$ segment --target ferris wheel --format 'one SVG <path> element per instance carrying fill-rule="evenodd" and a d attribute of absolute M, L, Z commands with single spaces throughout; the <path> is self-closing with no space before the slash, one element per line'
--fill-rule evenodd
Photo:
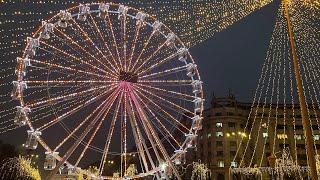
<path fill-rule="evenodd" d="M 65 165 L 72 169 L 84 168 L 89 163 L 96 163 L 98 170 L 97 176 L 102 179 L 129 179 L 153 175 L 159 179 L 172 175 L 180 179 L 179 174 L 175 166 L 183 162 L 183 157 L 187 150 L 195 146 L 195 139 L 198 131 L 201 127 L 201 118 L 203 107 L 203 98 L 202 85 L 197 66 L 185 45 L 169 28 L 151 16 L 134 8 L 112 3 L 92 3 L 84 4 L 61 11 L 50 19 L 42 22 L 42 26 L 27 41 L 26 47 L 22 56 L 17 58 L 17 65 L 16 70 L 17 80 L 13 82 L 13 87 L 12 97 L 19 102 L 15 122 L 19 126 L 26 125 L 31 129 L 27 131 L 28 136 L 24 146 L 29 149 L 36 149 L 39 142 L 46 151 L 45 169 L 55 174 Z M 133 166 L 129 164 L 136 164 L 135 173 L 128 173 L 127 169 Z M 116 172 L 107 171 L 108 166 L 115 166 Z"/>

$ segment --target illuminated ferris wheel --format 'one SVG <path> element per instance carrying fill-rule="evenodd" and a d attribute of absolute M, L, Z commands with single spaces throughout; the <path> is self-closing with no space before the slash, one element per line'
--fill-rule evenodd
<path fill-rule="evenodd" d="M 24 146 L 29 149 L 36 149 L 39 142 L 46 149 L 45 169 L 51 171 L 51 175 L 56 174 L 63 165 L 71 169 L 79 169 L 93 163 L 97 166 L 98 172 L 95 176 L 106 179 L 129 179 L 153 175 L 159 179 L 172 175 L 180 179 L 179 174 L 175 166 L 183 162 L 183 157 L 188 148 L 193 148 L 197 132 L 201 127 L 201 115 L 203 108 L 203 99 L 202 84 L 197 67 L 192 57 L 183 43 L 169 28 L 151 16 L 132 8 L 117 4 L 109 3 L 84 4 L 62 11 L 48 20 L 43 22 L 41 27 L 29 38 L 23 56 L 19 57 L 16 70 L 17 80 L 13 82 L 14 88 L 11 96 L 20 102 L 15 120 L 16 124 L 20 126 L 25 125 L 29 127 L 27 140 Z M 128 169 L 133 163 L 136 167 L 134 171 Z M 111 165 L 116 172 L 107 169 Z"/>

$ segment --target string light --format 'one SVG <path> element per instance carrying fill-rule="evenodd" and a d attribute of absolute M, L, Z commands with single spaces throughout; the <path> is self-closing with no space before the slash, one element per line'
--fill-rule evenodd
<path fill-rule="evenodd" d="M 179 178 L 170 157 L 176 158 L 176 152 L 169 149 L 186 151 L 196 134 L 199 124 L 196 120 L 201 119 L 201 112 L 203 108 L 203 98 L 201 82 L 197 68 L 185 45 L 169 28 L 152 17 L 135 9 L 113 3 L 109 4 L 108 9 L 101 14 L 102 4 L 93 3 L 78 6 L 59 12 L 49 20 L 41 21 L 42 26 L 27 38 L 25 49 L 18 59 L 16 69 L 11 69 L 17 78 L 13 91 L 14 98 L 18 100 L 19 107 L 31 109 L 27 113 L 23 112 L 23 120 L 29 127 L 27 142 L 34 149 L 36 140 L 46 149 L 49 154 L 53 154 L 58 161 L 50 173 L 49 177 L 55 174 L 60 166 L 66 162 L 69 167 L 80 167 L 89 150 L 102 154 L 97 176 L 105 177 L 105 164 L 110 155 L 121 156 L 120 177 L 128 176 L 143 177 L 161 170 L 157 165 L 159 161 L 166 163 L 170 172 Z M 51 146 L 43 136 L 51 129 L 63 127 L 64 136 L 57 137 L 57 145 Z M 130 175 L 127 157 L 128 153 L 138 155 L 141 166 L 135 173 Z M 106 123 L 107 119 L 111 119 L 109 129 L 104 136 L 106 140 L 103 148 L 94 144 Z M 116 141 L 114 137 L 119 123 L 121 124 L 121 135 L 120 152 L 111 152 Z M 64 156 L 57 151 L 71 141 L 75 141 L 72 146 Z M 128 129 L 136 126 L 134 143 L 130 141 L 129 133 L 134 133 Z M 72 162 L 66 161 L 79 149 L 79 156 Z M 192 126 L 179 122 L 182 115 L 186 120 L 191 122 Z M 171 106 L 165 106 L 155 102 L 162 101 Z M 137 150 L 129 149 L 128 145 L 136 146 Z M 12 130 L 12 126 L 7 126 L 3 131 Z M 150 153 L 156 153 L 157 159 L 152 158 Z M 2 78 L 12 79 L 10 73 Z M 81 115 L 72 123 L 76 113 Z M 184 53 L 177 53 L 181 49 L 185 49 Z M 170 149 L 162 144 L 170 144 Z M 157 94 L 148 98 L 149 94 Z M 17 11 L 16 15 L 24 13 Z M 10 124 L 11 120 L 4 123 Z M 79 135 L 80 130 L 84 131 Z M 126 125 L 130 121 L 130 126 Z"/>
<path fill-rule="evenodd" d="M 244 131 L 249 131 L 249 138 L 246 142 L 242 139 L 233 162 L 240 162 L 238 167 L 234 167 L 230 169 L 235 174 L 239 173 L 248 176 L 252 176 L 261 177 L 265 174 L 282 177 L 287 176 L 293 176 L 298 174 L 301 178 L 309 175 L 308 159 L 301 158 L 306 156 L 306 148 L 301 148 L 301 146 L 306 147 L 306 141 L 302 138 L 303 134 L 302 129 L 302 121 L 297 104 L 298 100 L 297 91 L 295 88 L 292 59 L 286 19 L 285 20 L 283 7 L 280 6 L 273 34 L 270 43 L 265 62 L 262 69 L 262 73 L 260 78 L 246 126 Z M 314 2 L 304 2 L 292 0 L 289 5 L 298 52 L 304 89 L 307 103 L 310 122 L 312 126 L 312 134 L 314 138 L 315 155 L 318 156 L 318 136 L 317 131 L 320 127 L 318 118 L 319 106 L 319 85 L 317 77 L 320 71 L 315 64 L 320 55 L 316 49 L 319 48 L 319 37 L 316 36 L 319 16 L 319 12 Z M 266 76 L 269 76 L 269 81 L 265 82 Z M 265 108 L 268 108 L 266 116 L 265 114 Z M 265 132 L 267 136 L 261 137 Z M 266 97 L 269 103 L 267 106 Z M 260 118 L 260 122 L 255 120 Z M 249 145 L 254 148 L 249 149 Z M 238 154 L 241 150 L 243 154 Z M 287 101 L 288 97 L 291 100 Z"/>

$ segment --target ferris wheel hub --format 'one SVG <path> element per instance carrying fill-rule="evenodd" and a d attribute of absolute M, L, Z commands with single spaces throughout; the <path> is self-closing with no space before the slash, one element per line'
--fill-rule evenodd
<path fill-rule="evenodd" d="M 137 74 L 132 72 L 120 71 L 119 77 L 118 80 L 121 81 L 135 83 L 137 83 L 138 79 L 138 78 Z"/>

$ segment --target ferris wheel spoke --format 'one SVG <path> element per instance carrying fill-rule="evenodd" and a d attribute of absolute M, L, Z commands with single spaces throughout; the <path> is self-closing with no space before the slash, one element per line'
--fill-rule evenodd
<path fill-rule="evenodd" d="M 57 105 L 56 104 L 54 108 L 48 107 L 43 107 L 32 111 L 32 113 L 38 114 L 34 116 L 33 117 L 31 120 L 33 122 L 37 122 L 48 118 L 53 115 L 51 114 L 55 114 L 60 113 L 56 111 L 56 109 L 61 112 L 71 111 L 73 107 L 84 104 L 91 99 L 93 99 L 96 95 L 96 93 L 93 93 L 86 96 L 76 98 L 70 101 L 64 102 L 63 104 Z"/>
<path fill-rule="evenodd" d="M 168 115 L 166 114 L 170 114 L 166 111 L 163 111 L 163 109 L 159 109 L 162 107 L 158 106 L 160 107 L 154 106 L 156 107 L 148 107 L 150 110 L 154 112 L 154 114 L 157 114 L 159 118 L 158 119 L 161 123 L 161 119 L 163 119 L 169 126 L 170 124 L 170 128 L 174 128 L 182 134 L 184 135 L 184 134 L 188 133 L 189 129 L 176 118 L 171 115 L 172 114 Z M 158 102 L 156 101 L 152 102 L 154 103 Z M 150 100 L 145 100 L 148 101 Z M 168 116 L 170 117 L 167 117 Z"/>
<path fill-rule="evenodd" d="M 140 75 L 141 75 L 150 71 L 157 67 L 158 67 L 169 61 L 178 56 L 178 55 L 179 54 L 175 53 L 167 57 L 162 59 L 163 60 L 158 61 L 154 64 L 150 66 L 149 66 L 142 71 L 137 74 Z"/>
<path fill-rule="evenodd" d="M 53 103 L 48 106 L 43 106 L 35 109 L 31 109 L 33 110 L 33 112 L 39 111 L 37 112 L 43 112 L 45 109 L 50 110 L 43 113 L 47 114 L 47 113 L 49 114 L 56 111 L 61 111 L 67 108 L 69 108 L 73 107 L 78 104 L 80 104 L 91 98 L 93 98 L 93 96 L 97 94 L 96 92 L 92 92 L 85 95 L 80 96 L 76 96 L 75 98 L 70 99 L 67 101 L 63 101 L 55 103 Z M 61 94 L 65 93 L 69 93 L 72 91 L 77 91 L 75 90 L 70 90 L 68 89 L 67 91 L 63 91 L 55 93 L 49 96 L 58 96 Z M 34 118 L 41 117 L 41 115 L 36 115 L 32 117 Z M 38 100 L 44 99 L 47 98 L 45 97 Z"/>
<path fill-rule="evenodd" d="M 47 103 L 51 103 L 55 101 L 62 100 L 64 100 L 68 98 L 77 96 L 85 94 L 89 92 L 95 91 L 100 89 L 104 89 L 111 86 L 112 85 L 107 85 L 109 86 L 104 86 L 100 87 L 90 88 L 90 89 L 79 92 L 73 93 L 70 94 L 57 97 L 48 99 L 49 100 L 45 100 L 38 102 L 28 104 L 26 105 L 30 108 L 34 108 L 40 105 L 46 104 Z"/>
<path fill-rule="evenodd" d="M 75 162 L 75 166 L 78 166 L 79 163 L 83 157 L 89 146 L 96 135 L 97 132 L 99 131 L 102 124 L 106 118 L 112 106 L 112 104 L 110 104 L 110 107 L 106 113 L 104 113 L 104 114 L 92 135 L 89 140 L 87 144 L 79 157 L 76 163 Z M 119 100 L 118 99 L 118 104 L 116 112 L 115 111 L 116 116 L 112 122 L 111 123 L 112 129 L 111 136 L 107 138 L 107 142 L 111 142 L 111 140 L 113 132 L 117 117 L 119 109 L 123 95 L 123 92 L 120 93 L 121 94 Z M 106 155 L 108 152 L 108 148 L 106 151 Z M 119 92 L 117 93 L 119 94 Z M 110 141 L 109 139 L 110 137 Z M 118 98 L 118 95 L 117 96 Z"/>
<path fill-rule="evenodd" d="M 127 49 L 126 50 L 127 45 L 126 30 L 126 16 L 121 16 L 120 19 L 121 28 L 120 32 L 121 40 L 122 47 L 121 45 L 122 51 L 122 55 L 124 66 L 124 70 L 127 71 L 127 57 L 126 53 Z"/>
<path fill-rule="evenodd" d="M 99 174 L 102 175 L 102 174 L 105 164 L 109 150 L 109 149 L 113 135 L 115 125 L 117 120 L 120 107 L 123 96 L 123 92 L 122 91 L 118 102 L 116 108 L 116 110 L 113 116 L 111 124 L 108 132 L 106 141 L 103 152 L 102 158 L 100 162 L 99 170 Z"/>
<path fill-rule="evenodd" d="M 160 135 L 161 139 L 160 138 L 161 142 L 163 139 L 174 149 L 180 149 L 178 148 L 174 145 L 173 144 L 169 138 L 167 137 L 172 137 L 168 134 L 167 133 L 169 132 L 163 132 L 167 130 L 163 128 L 165 127 L 160 126 L 159 128 L 156 123 L 157 122 L 151 121 L 151 123 L 155 128 L 157 133 L 158 132 L 159 132 L 161 136 Z M 178 147 L 180 147 L 179 145 Z"/>
<path fill-rule="evenodd" d="M 58 32 L 57 34 L 53 33 L 52 33 L 54 37 L 58 39 L 59 41 L 67 46 L 77 53 L 79 55 L 82 57 L 84 54 L 89 55 L 85 57 L 90 57 L 94 59 L 96 59 L 96 57 L 92 57 L 94 56 L 88 51 L 93 49 L 87 48 L 87 49 L 79 44 L 83 43 L 84 42 L 79 42 L 79 40 L 73 40 L 77 37 L 81 39 L 83 37 L 77 34 L 79 33 L 72 34 L 75 35 L 72 37 L 71 38 L 71 34 L 69 35 L 62 31 L 57 28 L 55 28 L 55 32 Z M 70 28 L 74 31 L 75 31 L 72 27 Z M 59 37 L 58 33 L 61 35 Z M 78 36 L 74 37 L 76 35 Z M 90 60 L 92 61 L 91 58 Z M 92 53 L 94 53 L 93 51 Z M 63 37 L 60 37 L 61 36 Z"/>
<path fill-rule="evenodd" d="M 154 87 L 159 86 L 163 87 L 168 86 L 192 86 L 192 80 L 161 80 L 163 79 L 159 80 L 153 79 L 155 80 L 140 80 L 139 79 L 138 84 L 150 84 Z"/>
<path fill-rule="evenodd" d="M 82 69 L 83 72 L 86 72 L 86 69 L 88 69 L 87 67 L 83 67 L 79 66 L 79 63 L 78 62 L 76 63 L 69 59 L 67 59 L 64 57 L 60 56 L 60 54 L 55 52 L 50 51 L 40 47 L 39 49 L 40 49 L 48 53 L 49 53 L 58 58 L 65 61 L 65 62 L 69 62 L 75 66 L 75 67 L 77 66 Z M 93 67 L 93 65 L 88 65 L 90 66 L 94 68 L 94 69 L 98 69 L 99 71 L 104 73 L 105 75 L 106 73 L 107 72 L 97 67 Z M 57 65 L 60 66 L 64 66 L 68 68 L 71 66 L 65 66 L 64 64 L 62 65 Z M 75 59 L 78 61 L 79 61 L 79 59 Z M 110 76 L 105 76 L 108 77 Z M 76 68 L 75 70 L 77 70 Z"/>
<path fill-rule="evenodd" d="M 163 42 L 157 49 L 156 51 L 152 53 L 149 57 L 147 57 L 141 65 L 135 70 L 134 70 L 136 73 L 139 72 L 140 69 L 148 62 L 156 55 L 157 55 L 160 50 L 166 45 L 166 42 Z"/>
<path fill-rule="evenodd" d="M 189 131 L 189 129 L 177 119 L 168 112 L 158 105 L 159 104 L 161 104 L 161 101 L 151 100 L 153 99 L 149 98 L 142 93 L 138 90 L 136 90 L 136 94 L 137 92 L 138 94 L 149 102 L 153 104 L 155 107 L 161 111 L 167 116 L 175 122 L 169 121 L 167 119 L 168 118 L 163 118 L 166 119 L 172 126 L 177 128 L 181 133 L 185 133 Z M 179 113 L 177 114 L 186 115 L 184 114 L 166 106 L 163 107 L 166 107 L 173 111 Z M 178 125 L 186 131 L 181 130 L 177 125 Z M 158 112 L 159 115 L 162 116 L 159 111 L 154 111 L 157 112 Z"/>
<path fill-rule="evenodd" d="M 95 116 L 94 120 L 90 122 L 90 123 L 85 130 L 73 145 L 68 150 L 66 153 L 58 163 L 54 169 L 50 172 L 49 177 L 50 178 L 57 173 L 59 169 L 69 158 L 75 150 L 91 130 L 93 128 L 94 124 L 96 124 L 98 120 L 102 117 L 104 113 L 109 112 L 109 111 L 111 108 L 111 106 L 119 94 L 119 87 L 118 90 L 114 91 L 111 96 L 112 98 L 111 103 L 110 101 L 108 102 L 104 105 L 102 110 Z"/>
<path fill-rule="evenodd" d="M 45 108 L 41 110 L 37 111 L 39 112 L 39 116 L 34 116 L 34 118 L 30 121 L 35 122 L 52 117 L 52 116 L 57 117 L 58 117 L 58 114 L 72 110 L 72 108 L 76 106 L 84 103 L 90 99 L 94 97 L 94 95 L 89 95 L 87 99 L 87 97 L 83 97 L 82 99 L 75 99 L 72 101 L 67 102 L 63 104 L 57 105 L 53 108 L 51 107 Z"/>
<path fill-rule="evenodd" d="M 80 94 L 77 96 L 76 96 L 65 98 L 62 100 L 52 101 L 46 104 L 33 108 L 31 109 L 33 110 L 38 109 L 43 107 L 46 108 L 50 108 L 54 106 L 56 106 L 60 104 L 64 104 L 77 99 L 84 98 L 90 95 L 95 94 L 99 94 L 95 91 L 91 91 L 86 93 Z M 63 96 L 64 94 L 68 94 L 77 93 L 77 90 L 71 90 L 67 91 L 60 91 L 53 93 L 55 94 L 51 94 L 48 96 L 51 100 L 52 99 L 55 97 Z M 44 99 L 43 97 L 42 99 Z M 47 99 L 46 97 L 45 99 Z M 40 99 L 39 100 L 40 102 Z"/>
<path fill-rule="evenodd" d="M 23 82 L 29 83 L 28 85 L 28 89 L 32 89 L 43 88 L 47 89 L 50 88 L 50 89 L 57 88 L 63 88 L 80 87 L 94 87 L 103 84 L 108 84 L 117 82 L 115 81 L 105 81 L 87 80 L 55 80 L 51 81 L 47 80 L 48 81 L 41 81 L 27 80 Z M 62 74 L 64 74 L 63 72 Z"/>
<path fill-rule="evenodd" d="M 152 111 L 151 108 L 149 108 L 147 104 L 137 95 L 138 99 L 142 102 L 144 106 L 152 115 L 157 121 L 160 125 L 161 128 L 158 128 L 161 132 L 165 138 L 166 137 L 169 136 L 178 146 L 179 147 L 181 147 L 180 143 L 175 139 L 171 133 L 166 127 L 160 120 L 156 115 L 157 114 L 153 113 L 157 111 Z M 166 138 L 166 140 L 170 143 L 173 148 L 178 149 L 173 145 L 172 144 L 167 138 Z M 156 124 L 152 121 L 150 122 L 153 122 L 154 126 L 156 126 Z M 166 132 L 161 131 L 160 129 L 164 130 Z"/>
<path fill-rule="evenodd" d="M 174 73 L 186 70 L 187 65 L 186 67 L 186 65 L 182 66 L 181 66 L 173 68 L 158 72 L 142 76 L 141 79 L 144 79 L 152 77 L 161 77 L 172 74 L 173 73 Z"/>
<path fill-rule="evenodd" d="M 66 52 L 59 52 L 61 53 L 55 52 L 61 50 L 53 46 L 50 46 L 48 47 L 56 51 L 52 51 L 41 47 L 39 47 L 39 49 L 45 52 L 54 56 L 55 57 L 52 61 L 61 59 L 62 60 L 65 62 L 68 62 L 72 64 L 71 67 L 72 65 L 76 66 L 79 62 L 75 62 L 75 61 L 79 61 L 79 58 L 70 54 Z M 67 57 L 64 57 L 60 55 L 63 54 L 67 55 Z M 80 66 L 79 68 L 82 68 L 83 70 L 86 69 Z M 61 63 L 61 66 L 66 65 Z M 103 74 L 104 73 L 106 72 L 102 70 Z M 66 59 L 69 58 L 71 59 Z M 67 67 L 69 67 L 68 65 Z M 94 66 L 93 68 L 95 68 Z"/>
<path fill-rule="evenodd" d="M 80 76 L 76 73 L 69 73 L 65 71 L 63 71 L 56 69 L 49 69 L 41 67 L 35 66 L 31 65 L 33 66 L 30 66 L 30 72 L 32 72 L 32 75 L 27 79 L 32 81 L 33 79 L 37 79 L 41 76 L 38 76 L 33 74 L 41 73 L 45 73 L 47 74 L 47 78 L 52 75 L 54 74 L 57 78 L 53 79 L 56 81 L 69 79 L 67 80 L 69 80 L 73 78 L 74 77 L 78 79 L 81 79 L 77 77 L 79 77 L 83 78 L 86 80 L 90 81 L 89 80 L 87 77 L 87 76 L 84 78 L 83 75 L 85 74 L 80 75 Z M 94 80 L 92 79 L 91 79 L 90 80 Z M 95 78 L 97 78 L 96 76 Z"/>
<path fill-rule="evenodd" d="M 183 101 L 187 103 L 187 102 L 192 103 L 194 102 L 192 101 L 196 98 L 190 99 L 189 97 L 189 99 L 180 95 L 175 94 L 177 95 L 173 94 L 175 93 L 167 93 L 163 91 L 155 89 L 147 89 L 152 93 L 156 93 L 160 96 L 166 99 L 170 99 L 173 102 L 179 101 Z"/>
<path fill-rule="evenodd" d="M 47 68 L 45 69 L 49 70 L 50 69 L 54 67 L 54 68 L 58 68 L 62 70 L 67 71 L 65 70 L 72 71 L 78 73 L 82 73 L 87 75 L 91 75 L 101 78 L 109 78 L 104 75 L 99 74 L 88 71 L 78 70 L 80 69 L 75 69 L 69 66 L 65 66 L 64 64 L 64 66 L 56 64 L 46 62 L 33 59 L 30 59 L 30 61 L 36 63 L 45 65 L 49 67 L 49 69 Z"/>
<path fill-rule="evenodd" d="M 109 28 L 111 32 L 113 42 L 114 46 L 118 59 L 120 65 L 120 69 L 123 70 L 122 64 L 119 52 L 118 43 L 117 45 L 115 34 L 113 28 L 113 24 L 110 18 L 110 16 L 108 12 L 106 16 L 106 17 L 108 20 L 108 22 L 105 20 L 104 21 L 106 25 L 107 28 Z M 108 27 L 107 24 L 109 25 Z"/>
<path fill-rule="evenodd" d="M 73 87 L 78 85 L 79 84 L 98 84 L 96 85 L 103 84 L 113 84 L 117 82 L 118 81 L 108 81 L 90 80 L 48 80 L 44 81 L 32 80 L 28 80 L 24 81 L 28 84 L 28 88 L 31 87 L 44 87 L 40 85 L 47 85 L 45 86 L 51 85 L 55 85 L 49 87 L 58 87 L 56 88 L 62 87 L 65 85 L 69 84 L 68 88 L 69 87 Z M 39 86 L 34 86 L 34 85 L 38 85 Z M 89 86 L 84 86 L 87 87 Z"/>
<path fill-rule="evenodd" d="M 109 69 L 111 68 L 102 62 L 102 61 L 92 54 L 90 52 L 80 45 L 69 36 L 67 35 L 63 32 L 59 30 L 56 30 L 61 34 L 73 44 L 77 46 L 80 49 L 86 54 L 90 56 L 93 59 L 91 60 L 96 60 L 98 63 L 106 68 L 107 68 L 108 71 L 113 72 L 117 72 L 113 65 L 109 62 L 107 57 L 103 54 L 102 54 L 104 59 L 105 59 L 109 64 L 110 65 L 112 66 L 110 67 L 114 69 Z M 95 48 L 96 50 L 97 48 L 94 44 L 90 38 L 89 37 L 89 41 L 91 41 L 91 42 Z M 77 30 L 75 30 L 72 28 L 75 32 Z M 101 50 L 100 53 L 102 53 Z M 93 52 L 94 54 L 96 53 L 94 52 Z"/>
<path fill-rule="evenodd" d="M 141 51 L 136 59 L 134 64 L 133 65 L 131 69 L 129 66 L 130 72 L 134 70 L 135 67 L 138 63 L 141 58 L 142 55 L 145 51 L 151 40 L 155 33 L 155 31 L 153 31 L 149 36 L 147 41 L 144 45 Z"/>
<path fill-rule="evenodd" d="M 38 131 L 43 131 L 49 128 L 57 123 L 60 123 L 61 121 L 69 116 L 70 116 L 78 111 L 84 106 L 86 106 L 90 104 L 95 98 L 91 98 L 90 100 L 86 101 L 82 104 L 72 109 L 56 118 L 52 120 L 38 128 L 40 130 Z M 34 120 L 36 121 L 41 120 L 39 117 L 38 119 Z M 49 115 L 50 117 L 50 114 Z"/>
<path fill-rule="evenodd" d="M 110 67 L 117 73 L 121 72 L 120 71 L 119 67 L 114 65 L 118 65 L 116 64 L 114 64 L 114 57 L 112 53 L 108 51 L 110 50 L 107 47 L 107 51 L 106 50 L 106 45 L 102 45 L 100 44 L 105 44 L 104 40 L 102 38 L 102 41 L 100 35 L 98 38 L 99 31 L 97 35 L 97 33 L 93 33 L 93 35 L 98 43 L 96 43 L 92 40 L 95 40 L 91 38 L 92 43 L 96 46 L 95 50 L 96 49 L 100 50 L 102 54 L 101 54 L 107 62 Z M 98 27 L 92 25 L 92 23 L 94 24 L 95 22 L 89 23 L 91 22 L 87 21 L 88 24 L 92 30 L 97 32 L 97 29 Z M 112 63 L 110 60 L 108 59 L 112 59 Z M 106 55 L 104 52 L 108 52 L 107 53 Z"/>
<path fill-rule="evenodd" d="M 79 128 L 81 128 L 93 115 L 94 114 L 103 106 L 101 105 L 103 105 L 110 99 L 107 99 L 103 101 L 99 106 L 94 109 L 92 113 L 88 114 L 90 115 L 88 116 L 82 121 L 80 121 L 80 122 L 76 128 L 74 128 L 72 132 L 69 132 L 69 135 L 60 142 L 53 151 L 54 152 L 55 152 L 69 139 L 73 136 L 74 136 L 75 132 L 79 130 Z"/>
<path fill-rule="evenodd" d="M 24 97 L 29 98 L 37 98 L 32 102 L 40 101 L 48 99 L 48 97 L 46 96 L 48 92 L 49 88 L 44 88 L 46 89 L 37 89 L 30 91 L 26 91 L 23 95 Z M 71 91 L 76 88 L 69 87 L 71 88 L 67 88 L 60 90 L 62 91 L 56 91 L 49 96 L 59 96 L 61 94 L 66 93 L 70 93 L 71 95 Z M 23 104 L 28 104 L 27 102 Z M 40 108 L 42 107 L 38 108 L 38 109 L 42 109 Z M 80 89 L 79 86 L 78 89 Z"/>
<path fill-rule="evenodd" d="M 81 46 L 74 40 L 69 36 L 67 35 L 63 32 L 56 28 L 55 30 L 61 34 L 64 38 L 61 37 L 54 33 L 52 33 L 53 37 L 57 38 L 60 42 L 67 46 L 77 54 L 78 56 L 83 57 L 86 55 L 85 57 L 91 60 L 88 62 L 94 61 L 90 59 L 91 58 L 90 57 L 94 59 L 96 59 L 96 58 L 92 56 L 92 54 L 88 52 L 85 48 Z M 70 43 L 66 42 L 69 41 Z M 72 45 L 74 46 L 71 46 Z"/>
<path fill-rule="evenodd" d="M 97 96 L 92 98 L 84 103 L 74 108 L 58 117 L 52 120 L 38 128 L 39 130 L 40 131 L 46 129 L 59 122 L 63 119 L 64 119 L 73 114 L 86 107 L 94 102 L 95 102 L 108 94 L 113 90 L 114 90 L 114 88 L 110 88 L 110 89 L 102 93 L 97 95 Z"/>
<path fill-rule="evenodd" d="M 88 40 L 89 40 L 93 47 L 103 56 L 106 61 L 110 64 L 114 71 L 116 71 L 116 68 L 109 62 L 107 57 L 104 54 L 95 44 L 92 40 L 90 36 L 89 37 L 88 33 L 83 30 L 77 22 L 73 19 L 72 20 L 72 21 L 82 33 L 86 38 Z M 106 67 L 112 72 L 111 68 L 110 70 L 109 67 L 104 64 L 105 63 L 99 62 L 101 63 Z"/>
<path fill-rule="evenodd" d="M 68 80 L 70 79 L 69 75 L 68 77 L 60 77 L 56 79 L 52 80 L 32 80 L 35 78 L 26 79 L 24 82 L 28 85 L 28 89 L 37 88 L 44 88 L 48 90 L 51 89 L 55 89 L 55 91 L 58 95 L 59 93 L 56 88 L 60 88 L 58 89 L 65 88 L 69 88 L 69 89 L 77 87 L 78 89 L 76 90 L 80 90 L 81 86 L 82 88 L 95 87 L 102 84 L 103 82 L 103 85 L 108 84 L 114 84 L 118 81 L 102 81 L 92 80 L 88 80 L 85 78 L 84 77 L 85 80 Z"/>
<path fill-rule="evenodd" d="M 108 75 L 112 76 L 110 77 L 115 77 L 115 75 L 100 68 L 85 61 L 80 58 L 74 56 L 62 50 L 48 44 L 42 41 L 39 42 L 61 53 L 71 58 L 72 59 L 73 59 L 82 63 L 90 66 L 93 67 L 93 68 L 101 71 Z M 46 51 L 51 53 L 53 54 L 57 54 L 59 53 L 55 53 L 51 51 Z M 40 48 L 41 49 L 45 50 L 46 49 Z M 60 57 L 59 55 L 58 57 Z"/>
<path fill-rule="evenodd" d="M 142 141 L 141 136 L 138 131 L 138 123 L 137 125 L 136 120 L 133 113 L 132 107 L 129 106 L 129 100 L 127 101 L 125 101 L 125 106 L 127 114 L 128 112 L 130 124 L 132 128 L 132 132 L 134 137 L 135 143 L 135 145 L 137 148 L 139 156 L 141 159 L 143 163 L 143 167 L 140 167 L 143 169 L 144 167 L 145 171 L 147 171 L 149 170 L 148 165 L 146 158 L 145 151 L 143 149 Z"/>
<path fill-rule="evenodd" d="M 117 67 L 117 72 L 121 71 L 120 70 L 120 66 L 116 60 L 116 58 L 114 54 L 112 52 L 110 48 L 106 42 L 106 41 L 102 33 L 95 20 L 92 16 L 91 13 L 89 16 L 91 19 L 93 23 L 96 28 L 96 30 L 97 30 L 100 37 L 104 45 L 108 51 L 108 52 L 111 56 L 114 63 Z"/>
<path fill-rule="evenodd" d="M 96 108 L 95 109 L 93 112 L 82 121 L 80 123 L 76 128 L 74 128 L 72 132 L 69 132 L 69 135 L 61 141 L 58 145 L 53 151 L 53 152 L 57 152 L 60 147 L 72 137 L 76 135 L 73 134 L 77 133 L 75 132 L 79 130 L 79 128 L 81 128 L 91 117 L 91 116 L 97 112 L 105 102 L 104 102 L 100 104 L 101 105 Z"/>
<path fill-rule="evenodd" d="M 153 141 L 152 137 L 148 131 L 148 128 L 147 130 L 139 117 L 139 112 L 136 116 L 134 113 L 134 103 L 132 102 L 133 100 L 131 95 L 129 93 L 128 97 L 129 101 L 130 108 L 129 106 L 130 111 L 130 115 L 132 120 L 133 120 L 134 126 L 133 125 L 135 132 L 136 130 L 139 139 L 139 143 L 141 147 L 141 150 L 140 155 L 147 155 L 149 161 L 153 169 L 155 169 L 155 164 L 153 159 L 151 155 L 144 139 L 141 131 L 138 124 L 138 120 L 136 119 L 140 119 L 140 123 L 146 134 L 149 141 L 152 147 L 152 149 L 156 156 L 158 162 L 161 162 L 161 158 L 157 149 L 154 142 Z M 146 171 L 150 171 L 148 169 L 148 164 L 146 164 L 145 167 L 147 168 Z M 136 110 L 138 110 L 138 107 L 135 107 Z M 138 118 L 135 117 L 137 116 Z"/>
<path fill-rule="evenodd" d="M 140 119 L 147 134 L 150 140 L 152 141 L 151 144 L 154 145 L 153 143 L 156 143 L 165 160 L 166 161 L 173 172 L 178 179 L 179 180 L 181 180 L 179 173 L 173 164 L 163 144 L 162 144 L 160 139 L 156 133 L 156 132 L 148 119 L 148 118 L 142 108 L 135 94 L 133 89 L 130 86 L 130 96 L 137 109 Z M 154 147 L 153 147 L 154 149 L 156 148 Z"/>
<path fill-rule="evenodd" d="M 126 176 L 127 162 L 127 114 L 125 106 L 127 100 L 127 96 L 124 96 L 123 101 L 121 105 L 121 112 L 122 116 L 121 121 L 122 119 L 121 126 L 121 169 L 120 167 L 122 173 L 122 168 L 124 168 L 124 173 Z"/>
<path fill-rule="evenodd" d="M 137 86 L 136 85 L 137 89 L 135 90 L 140 90 L 140 92 L 143 91 L 143 92 L 152 96 L 155 97 L 163 102 L 165 102 L 165 103 L 175 107 L 176 108 L 180 109 L 181 110 L 183 111 L 181 112 L 193 114 L 195 113 L 190 111 L 191 110 L 186 109 L 183 107 L 181 107 L 181 106 L 174 103 L 159 96 L 148 91 Z"/>
<path fill-rule="evenodd" d="M 129 72 L 130 70 L 130 66 L 131 68 L 133 56 L 136 48 L 138 36 L 140 34 L 140 30 L 142 25 L 140 22 L 137 27 L 136 25 L 135 32 L 135 33 L 133 41 L 131 47 L 132 45 L 131 52 L 129 58 L 128 68 L 127 68 Z"/>
<path fill-rule="evenodd" d="M 195 97 L 194 95 L 191 95 L 178 92 L 174 91 L 168 90 L 161 88 L 156 87 L 148 85 L 141 84 L 137 84 L 134 86 L 140 86 L 138 87 L 142 88 L 144 87 L 157 92 L 158 91 L 165 93 L 169 93 L 174 95 L 173 98 L 186 98 L 185 100 L 189 101 L 193 101 Z"/>

